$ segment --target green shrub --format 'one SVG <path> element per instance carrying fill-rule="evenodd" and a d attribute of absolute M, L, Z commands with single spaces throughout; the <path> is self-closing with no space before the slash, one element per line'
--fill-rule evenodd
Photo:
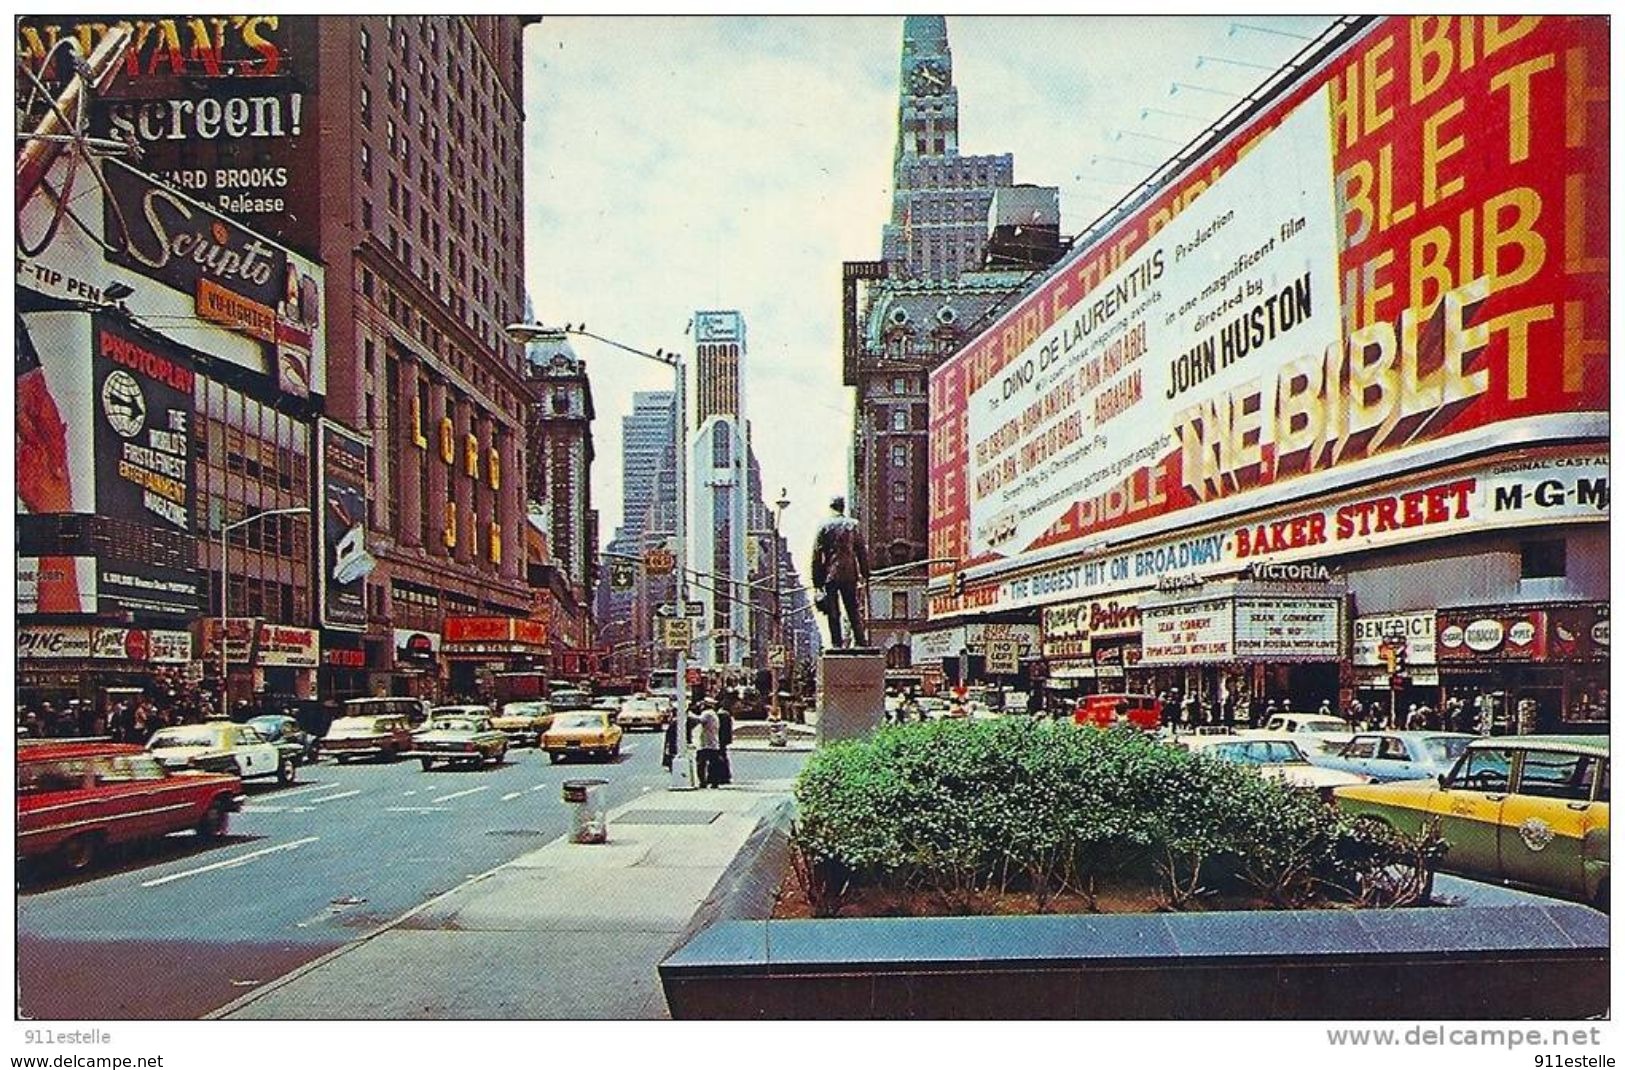
<path fill-rule="evenodd" d="M 834 915 L 850 888 L 865 886 L 934 895 L 953 912 L 977 911 L 990 891 L 1030 891 L 1041 911 L 1066 889 L 1093 899 L 1098 880 L 1161 881 L 1169 906 L 1184 908 L 1210 892 L 1246 890 L 1286 907 L 1326 898 L 1365 902 L 1399 902 L 1419 883 L 1395 876 L 1431 864 L 1429 853 L 1400 835 L 1355 828 L 1312 793 L 1263 779 L 1251 769 L 1194 754 L 1132 729 L 1097 730 L 1049 720 L 1005 718 L 985 721 L 947 721 L 883 728 L 870 738 L 827 746 L 812 757 L 797 781 L 798 822 L 793 835 L 794 867 L 815 913 Z"/>

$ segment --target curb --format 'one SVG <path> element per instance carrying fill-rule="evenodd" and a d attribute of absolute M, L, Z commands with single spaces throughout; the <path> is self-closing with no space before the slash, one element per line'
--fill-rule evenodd
<path fill-rule="evenodd" d="M 773 898 L 789 847 L 789 832 L 794 814 L 794 797 L 786 797 L 761 807 L 756 827 L 741 846 L 734 858 L 719 876 L 710 894 L 697 910 L 662 959 L 670 957 L 702 931 L 718 921 L 763 919 L 771 914 Z"/>

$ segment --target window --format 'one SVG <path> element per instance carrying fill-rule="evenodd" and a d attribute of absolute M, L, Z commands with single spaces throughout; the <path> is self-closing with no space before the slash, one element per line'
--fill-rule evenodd
<path fill-rule="evenodd" d="M 1560 578 L 1566 576 L 1566 541 L 1562 539 L 1524 541 L 1521 545 L 1521 579 Z"/>
<path fill-rule="evenodd" d="M 1370 759 L 1376 756 L 1378 741 L 1376 737 L 1358 737 L 1350 742 L 1343 751 L 1342 757 L 1356 759 Z"/>
<path fill-rule="evenodd" d="M 1508 788 L 1512 753 L 1508 750 L 1485 748 L 1469 752 L 1451 780 L 1451 786 L 1457 789 L 1490 792 L 1503 792 Z"/>
<path fill-rule="evenodd" d="M 363 85 L 360 89 L 359 106 L 359 114 L 363 126 L 370 128 L 372 119 L 370 93 L 367 87 Z"/>
<path fill-rule="evenodd" d="M 891 593 L 891 618 L 895 620 L 905 620 L 909 617 L 907 592 L 895 591 Z"/>
<path fill-rule="evenodd" d="M 1598 760 L 1593 756 L 1556 752 L 1532 750 L 1525 752 L 1520 777 L 1518 793 L 1522 795 L 1589 802 L 1597 776 Z"/>
<path fill-rule="evenodd" d="M 907 393 L 907 381 L 905 377 L 893 377 L 892 386 L 892 392 L 896 395 L 901 395 Z"/>
<path fill-rule="evenodd" d="M 373 209 L 370 201 L 364 200 L 361 207 L 361 221 L 363 229 L 370 231 L 373 227 Z"/>
<path fill-rule="evenodd" d="M 1409 761 L 1409 756 L 1403 743 L 1399 738 L 1390 737 L 1384 739 L 1381 745 L 1380 758 L 1384 760 Z"/>
<path fill-rule="evenodd" d="M 892 484 L 892 500 L 896 503 L 901 504 L 906 502 L 907 498 L 908 484 L 903 481 L 897 481 Z"/>
<path fill-rule="evenodd" d="M 908 431 L 908 410 L 904 407 L 897 407 L 892 410 L 892 431 Z"/>
<path fill-rule="evenodd" d="M 371 58 L 370 47 L 370 36 L 365 28 L 359 29 L 359 50 L 361 62 L 364 67 L 370 70 L 370 62 Z"/>
<path fill-rule="evenodd" d="M 891 463 L 894 468 L 906 468 L 908 463 L 907 449 L 905 445 L 901 444 L 893 444 L 891 447 Z"/>

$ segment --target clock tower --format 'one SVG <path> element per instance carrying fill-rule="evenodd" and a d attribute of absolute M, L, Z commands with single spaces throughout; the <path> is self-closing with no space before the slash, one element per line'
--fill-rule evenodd
<path fill-rule="evenodd" d="M 947 38 L 945 18 L 940 16 L 905 16 L 901 68 L 901 94 L 896 158 L 899 165 L 905 156 L 954 156 L 958 154 L 957 91 L 952 82 L 952 60 Z"/>

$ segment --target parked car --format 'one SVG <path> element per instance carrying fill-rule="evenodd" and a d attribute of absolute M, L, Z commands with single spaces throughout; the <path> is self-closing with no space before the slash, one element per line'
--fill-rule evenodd
<path fill-rule="evenodd" d="M 1319 792 L 1329 801 L 1332 789 L 1347 785 L 1368 783 L 1369 777 L 1347 771 L 1324 768 L 1312 763 L 1305 751 L 1293 740 L 1288 738 L 1252 738 L 1233 735 L 1209 734 L 1178 737 L 1178 744 L 1191 751 L 1221 760 L 1255 767 L 1264 777 Z"/>
<path fill-rule="evenodd" d="M 149 739 L 146 748 L 164 766 L 173 770 L 189 768 L 232 774 L 243 779 L 275 777 L 280 784 L 291 784 L 296 778 L 297 762 L 249 725 L 220 720 L 161 728 Z"/>
<path fill-rule="evenodd" d="M 550 704 L 544 700 L 517 700 L 503 704 L 499 714 L 492 718 L 493 726 L 506 734 L 511 744 L 517 746 L 531 744 L 540 747 L 542 734 L 552 722 L 554 716 Z"/>
<path fill-rule="evenodd" d="M 1364 774 L 1375 782 L 1432 778 L 1449 771 L 1475 736 L 1462 733 L 1428 732 L 1378 732 L 1357 734 L 1339 749 L 1312 758 L 1316 765 Z"/>
<path fill-rule="evenodd" d="M 673 709 L 662 700 L 646 695 L 629 697 L 622 703 L 615 722 L 625 730 L 630 731 L 638 728 L 658 731 L 664 728 L 673 716 Z"/>
<path fill-rule="evenodd" d="M 442 707 L 436 709 L 426 727 L 416 734 L 413 748 L 402 756 L 418 758 L 424 771 L 429 771 L 437 761 L 453 764 L 483 765 L 486 761 L 503 762 L 508 748 L 508 737 L 504 732 L 494 727 L 487 707 Z"/>
<path fill-rule="evenodd" d="M 553 723 L 542 737 L 542 747 L 547 751 L 550 761 L 556 763 L 571 755 L 580 754 L 593 754 L 606 760 L 619 755 L 623 731 L 621 727 L 613 722 L 604 710 L 579 710 L 556 714 Z"/>
<path fill-rule="evenodd" d="M 428 719 L 432 705 L 427 699 L 403 696 L 375 696 L 347 699 L 343 706 L 343 717 L 390 716 L 404 717 L 410 726 L 416 728 Z"/>
<path fill-rule="evenodd" d="M 284 754 L 292 758 L 296 764 L 307 764 L 316 761 L 319 749 L 320 738 L 302 729 L 296 717 L 274 714 L 253 717 L 244 723 L 256 730 Z"/>
<path fill-rule="evenodd" d="M 190 770 L 172 772 L 139 745 L 103 743 L 42 743 L 17 750 L 17 859 L 53 859 L 69 872 L 88 869 L 109 847 L 163 836 L 191 828 L 203 839 L 215 839 L 225 833 L 230 815 L 242 806 L 242 782 L 238 776 Z"/>
<path fill-rule="evenodd" d="M 1076 724 L 1105 728 L 1117 724 L 1126 724 L 1153 732 L 1161 726 L 1163 714 L 1163 702 L 1155 696 L 1137 694 L 1105 693 L 1080 697 L 1074 710 L 1073 719 Z"/>
<path fill-rule="evenodd" d="M 1605 736 L 1535 735 L 1474 739 L 1449 772 L 1433 780 L 1364 785 L 1336 790 L 1338 808 L 1412 834 L 1433 823 L 1449 847 L 1438 868 L 1465 876 L 1502 882 L 1607 908 L 1609 880 L 1609 741 Z"/>
<path fill-rule="evenodd" d="M 1347 722 L 1335 716 L 1286 712 L 1272 715 L 1260 729 L 1243 729 L 1238 734 L 1245 736 L 1270 736 L 1293 735 L 1306 752 L 1314 754 L 1329 752 L 1340 747 L 1351 739 L 1353 734 Z"/>
<path fill-rule="evenodd" d="M 341 764 L 360 757 L 383 757 L 393 759 L 413 748 L 413 732 L 407 717 L 401 714 L 379 715 L 348 716 L 334 720 L 321 744 L 324 753 L 331 755 Z"/>

